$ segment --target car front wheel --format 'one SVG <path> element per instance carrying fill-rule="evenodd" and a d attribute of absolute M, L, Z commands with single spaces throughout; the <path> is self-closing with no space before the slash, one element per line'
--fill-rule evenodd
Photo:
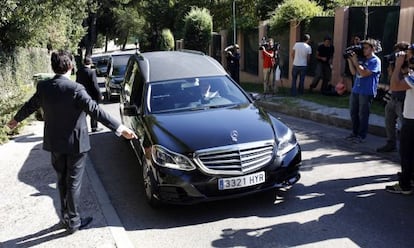
<path fill-rule="evenodd" d="M 148 167 L 148 162 L 144 157 L 143 161 L 143 165 L 142 169 L 143 173 L 143 179 L 145 194 L 147 201 L 151 207 L 156 208 L 160 206 L 161 205 L 159 200 L 155 196 L 155 181 L 152 174 L 149 165 Z"/>

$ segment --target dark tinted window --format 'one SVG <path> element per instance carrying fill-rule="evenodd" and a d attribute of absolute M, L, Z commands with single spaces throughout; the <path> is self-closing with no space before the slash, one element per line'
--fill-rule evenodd
<path fill-rule="evenodd" d="M 219 77 L 212 77 L 192 78 L 164 81 L 151 83 L 147 92 L 147 107 L 150 112 L 155 113 L 160 112 L 183 111 L 189 111 L 202 109 L 226 107 L 237 105 L 250 102 L 249 101 L 245 94 L 226 76 L 221 76 Z"/>
<path fill-rule="evenodd" d="M 113 56 L 113 70 L 112 75 L 115 76 L 123 76 L 125 73 L 126 68 L 129 58 L 132 55 L 120 55 L 116 56 Z"/>

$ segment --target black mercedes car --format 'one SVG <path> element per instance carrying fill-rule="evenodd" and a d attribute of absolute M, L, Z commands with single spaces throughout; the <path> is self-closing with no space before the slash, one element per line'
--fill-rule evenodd
<path fill-rule="evenodd" d="M 161 202 L 180 204 L 188 204 L 241 196 L 270 189 L 290 186 L 300 179 L 299 168 L 301 161 L 301 150 L 293 132 L 287 126 L 258 106 L 252 96 L 244 91 L 238 84 L 234 82 L 219 63 L 212 58 L 201 53 L 186 51 L 169 51 L 167 52 L 151 52 L 132 55 L 128 63 L 125 78 L 121 85 L 120 110 L 123 123 L 135 131 L 140 139 L 130 141 L 142 167 L 144 185 L 147 199 L 151 205 L 157 205 Z"/>
<path fill-rule="evenodd" d="M 105 82 L 106 94 L 107 100 L 111 100 L 113 96 L 118 96 L 120 93 L 121 83 L 124 79 L 124 77 L 128 61 L 131 55 L 135 53 L 135 50 L 126 50 L 122 51 L 116 51 L 110 54 L 108 59 L 107 68 L 106 78 Z"/>

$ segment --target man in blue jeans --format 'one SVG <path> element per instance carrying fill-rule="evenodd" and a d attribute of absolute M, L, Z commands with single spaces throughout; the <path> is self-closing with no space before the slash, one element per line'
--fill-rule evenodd
<path fill-rule="evenodd" d="M 312 54 L 312 50 L 309 44 L 310 42 L 310 34 L 305 34 L 302 38 L 302 42 L 296 42 L 292 50 L 291 56 L 293 60 L 292 76 L 291 93 L 292 96 L 296 96 L 298 93 L 303 95 L 304 87 L 304 82 L 306 74 L 307 67 L 310 59 L 310 55 Z M 299 86 L 297 89 L 297 78 L 299 76 Z"/>
<path fill-rule="evenodd" d="M 355 76 L 355 80 L 350 99 L 350 112 L 352 123 L 352 132 L 346 139 L 351 141 L 354 143 L 361 143 L 365 141 L 367 135 L 368 129 L 370 109 L 373 100 L 377 92 L 377 88 L 381 71 L 381 60 L 374 54 L 376 47 L 376 40 L 369 39 L 361 42 L 364 55 L 359 58 L 354 52 L 348 60 L 349 67 L 351 74 Z"/>

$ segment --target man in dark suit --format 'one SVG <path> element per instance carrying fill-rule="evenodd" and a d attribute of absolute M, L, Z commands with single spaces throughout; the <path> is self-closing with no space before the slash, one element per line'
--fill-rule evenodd
<path fill-rule="evenodd" d="M 98 84 L 95 70 L 91 70 L 92 63 L 92 59 L 88 56 L 87 55 L 84 59 L 84 66 L 77 71 L 76 74 L 76 81 L 84 86 L 87 92 L 91 97 L 94 100 L 98 103 L 103 99 L 103 97 L 100 91 Z M 91 126 L 91 131 L 94 132 L 98 131 L 98 123 L 96 119 L 92 118 L 91 118 L 90 122 Z"/>
<path fill-rule="evenodd" d="M 52 69 L 56 74 L 53 79 L 38 82 L 36 91 L 32 97 L 22 107 L 7 125 L 11 129 L 15 128 L 17 124 L 41 107 L 44 112 L 44 128 L 43 149 L 51 152 L 51 158 L 52 164 L 57 173 L 57 185 L 60 193 L 61 209 L 61 222 L 70 234 L 85 227 L 92 221 L 92 217 L 80 218 L 78 208 L 82 178 L 85 166 L 84 162 L 88 151 L 90 150 L 90 144 L 86 119 L 87 114 L 96 119 L 120 136 L 130 139 L 136 138 L 135 133 L 124 126 L 105 112 L 99 108 L 98 104 L 88 95 L 85 89 L 82 85 L 72 81 L 69 78 L 73 67 L 71 54 L 65 51 L 53 52 L 51 58 Z"/>

